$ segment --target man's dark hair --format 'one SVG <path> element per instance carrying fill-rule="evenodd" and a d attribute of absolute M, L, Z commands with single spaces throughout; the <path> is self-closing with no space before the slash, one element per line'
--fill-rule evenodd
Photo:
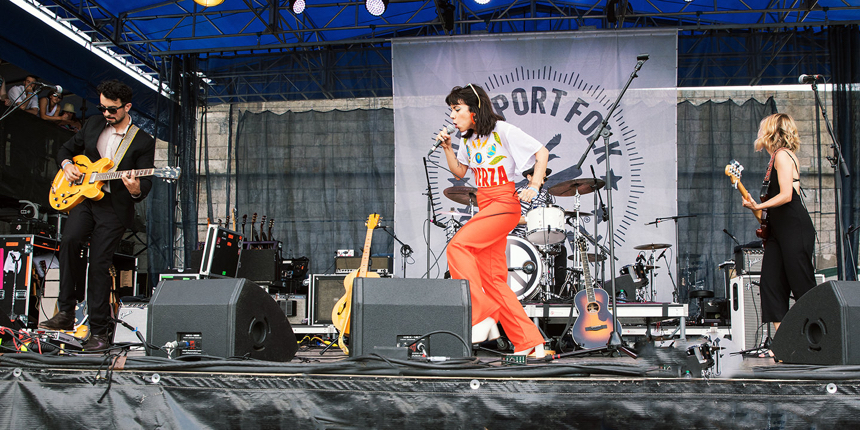
<path fill-rule="evenodd" d="M 111 100 L 120 100 L 123 106 L 131 102 L 133 93 L 132 89 L 127 85 L 115 79 L 102 82 L 97 88 L 98 93 Z"/>
<path fill-rule="evenodd" d="M 35 75 L 30 74 L 28 75 L 27 75 L 25 79 L 27 78 L 31 78 L 35 81 L 39 81 L 40 78 L 39 77 Z"/>

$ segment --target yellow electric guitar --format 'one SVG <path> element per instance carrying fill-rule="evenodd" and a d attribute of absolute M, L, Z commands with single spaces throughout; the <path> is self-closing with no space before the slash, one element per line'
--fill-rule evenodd
<path fill-rule="evenodd" d="M 332 320 L 339 333 L 338 340 L 338 344 L 345 354 L 349 355 L 349 351 L 344 341 L 344 336 L 349 334 L 350 326 L 352 291 L 353 282 L 356 277 L 380 277 L 376 272 L 368 272 L 370 252 L 373 231 L 376 227 L 380 218 L 380 214 L 370 214 L 366 222 L 367 229 L 366 238 L 363 250 L 360 268 L 347 275 L 344 280 L 345 294 L 336 304 L 332 311 Z"/>
<path fill-rule="evenodd" d="M 84 174 L 80 179 L 72 183 L 66 180 L 63 169 L 58 171 L 53 181 L 49 194 L 49 201 L 51 208 L 63 212 L 67 212 L 86 199 L 100 200 L 105 194 L 101 189 L 106 181 L 120 179 L 123 174 L 130 171 L 108 171 L 113 165 L 113 161 L 107 158 L 103 158 L 93 163 L 86 155 L 78 155 L 73 158 L 73 163 Z M 169 181 L 178 179 L 182 170 L 178 167 L 164 167 L 133 170 L 135 177 L 152 176 L 160 177 Z"/>

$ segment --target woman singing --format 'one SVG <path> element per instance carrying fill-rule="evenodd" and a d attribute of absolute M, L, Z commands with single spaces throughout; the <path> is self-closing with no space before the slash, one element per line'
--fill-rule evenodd
<path fill-rule="evenodd" d="M 797 128 L 792 118 L 785 114 L 774 114 L 762 119 L 755 144 L 756 151 L 765 149 L 771 157 L 769 185 L 767 189 L 768 200 L 758 204 L 750 199 L 744 199 L 743 206 L 752 210 L 767 209 L 768 233 L 761 271 L 761 302 L 763 323 L 773 322 L 776 330 L 789 308 L 789 294 L 793 293 L 795 301 L 815 286 L 812 258 L 814 249 L 815 231 L 810 217 L 801 199 L 798 160 L 795 153 L 800 144 Z"/>
<path fill-rule="evenodd" d="M 515 227 L 520 219 L 521 208 L 519 201 L 530 201 L 536 197 L 545 175 L 549 152 L 541 143 L 518 128 L 505 122 L 494 112 L 488 95 L 481 87 L 470 84 L 464 87 L 455 87 L 445 99 L 451 110 L 450 118 L 462 136 L 457 153 L 453 151 L 449 134 L 443 129 L 438 135 L 450 169 L 460 179 L 471 169 L 477 187 L 478 213 L 454 235 L 447 248 L 447 259 L 452 278 L 469 280 L 472 311 L 472 343 L 499 337 L 496 321 L 501 323 L 517 354 L 525 355 L 533 352 L 538 359 L 545 355 L 543 347 L 544 339 L 535 325 L 527 316 L 522 306 L 507 283 L 508 271 L 505 252 L 507 234 Z M 519 176 L 530 167 L 535 169 L 529 186 L 517 195 L 513 176 Z"/>

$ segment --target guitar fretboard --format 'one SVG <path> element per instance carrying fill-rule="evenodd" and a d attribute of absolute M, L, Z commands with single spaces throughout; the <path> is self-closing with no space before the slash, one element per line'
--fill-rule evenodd
<path fill-rule="evenodd" d="M 597 301 L 594 292 L 593 283 L 589 271 L 587 255 L 584 242 L 580 242 L 578 247 L 581 254 L 583 271 L 584 276 L 585 280 L 585 284 L 587 299 L 589 303 Z"/>
<path fill-rule="evenodd" d="M 93 174 L 91 180 L 94 181 L 104 181 L 120 179 L 122 175 L 128 172 L 133 172 L 134 176 L 138 177 L 145 176 L 152 176 L 155 170 L 154 168 L 150 168 L 146 169 L 142 169 L 127 171 L 118 171 L 101 173 L 97 173 Z"/>

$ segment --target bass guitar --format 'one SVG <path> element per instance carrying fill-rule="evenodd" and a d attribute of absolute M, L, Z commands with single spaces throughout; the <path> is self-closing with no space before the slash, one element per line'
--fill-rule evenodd
<path fill-rule="evenodd" d="M 136 177 L 155 176 L 171 181 L 179 178 L 181 170 L 179 167 L 169 167 L 142 169 L 127 171 L 108 171 L 113 165 L 113 161 L 108 158 L 103 158 L 93 163 L 86 155 L 78 155 L 73 158 L 73 163 L 84 174 L 81 178 L 71 183 L 65 179 L 64 170 L 59 170 L 53 181 L 49 194 L 49 203 L 52 209 L 67 212 L 82 202 L 86 199 L 99 200 L 105 195 L 102 189 L 106 181 L 120 179 L 124 173 L 133 172 Z"/>
<path fill-rule="evenodd" d="M 332 311 L 332 320 L 339 333 L 338 340 L 338 344 L 345 354 L 349 355 L 349 351 L 344 341 L 344 336 L 349 334 L 350 326 L 352 291 L 353 282 L 356 277 L 373 277 L 377 278 L 380 276 L 375 272 L 368 272 L 371 243 L 373 231 L 376 227 L 380 218 L 380 214 L 370 214 L 366 222 L 367 230 L 360 268 L 348 274 L 344 280 L 345 294 L 335 305 Z"/>
<path fill-rule="evenodd" d="M 612 314 L 608 309 L 609 295 L 603 288 L 594 287 L 588 266 L 588 257 L 586 251 L 586 242 L 584 237 L 580 237 L 577 244 L 582 257 L 585 288 L 577 293 L 574 298 L 574 304 L 578 312 L 578 316 L 572 329 L 572 337 L 579 346 L 587 349 L 598 348 L 606 346 L 614 329 L 620 331 L 620 327 L 614 327 Z"/>
<path fill-rule="evenodd" d="M 741 182 L 741 175 L 744 168 L 740 163 L 733 159 L 725 166 L 725 173 L 730 179 L 732 186 L 737 189 L 745 199 L 751 199 L 751 198 L 748 192 Z M 768 236 L 768 230 L 767 209 L 763 210 L 755 210 L 753 213 L 760 226 L 756 231 L 756 236 L 760 238 L 765 242 Z"/>

